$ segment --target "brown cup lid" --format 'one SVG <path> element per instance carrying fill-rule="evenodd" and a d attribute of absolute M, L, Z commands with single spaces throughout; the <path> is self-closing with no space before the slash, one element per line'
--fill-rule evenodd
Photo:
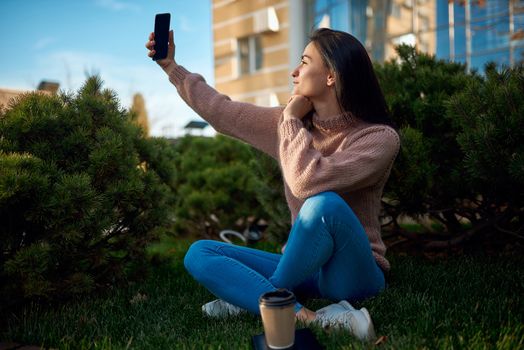
<path fill-rule="evenodd" d="M 259 304 L 268 307 L 280 307 L 289 305 L 295 303 L 296 301 L 295 295 L 290 291 L 286 289 L 280 289 L 271 292 L 267 292 L 261 295 L 259 299 Z"/>

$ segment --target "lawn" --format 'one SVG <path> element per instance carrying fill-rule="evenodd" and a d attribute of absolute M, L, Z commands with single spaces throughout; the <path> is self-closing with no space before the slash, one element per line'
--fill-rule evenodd
<path fill-rule="evenodd" d="M 524 257 L 497 257 L 473 256 L 434 261 L 405 256 L 390 256 L 393 267 L 389 277 L 389 287 L 382 294 L 361 304 L 370 310 L 378 336 L 388 337 L 379 345 L 360 343 L 345 332 L 311 327 L 321 344 L 327 349 L 452 349 L 511 349 L 524 348 Z M 259 317 L 247 315 L 218 320 L 202 317 L 200 306 L 214 297 L 195 283 L 183 268 L 182 259 L 189 242 L 167 241 L 151 248 L 151 253 L 168 257 L 155 265 L 150 275 L 142 282 L 70 302 L 58 308 L 31 305 L 16 314 L 7 315 L 8 327 L 0 332 L 0 340 L 63 349 L 251 349 L 251 335 L 263 332 Z M 315 300 L 305 304 L 315 309 L 327 304 L 327 300 Z"/>

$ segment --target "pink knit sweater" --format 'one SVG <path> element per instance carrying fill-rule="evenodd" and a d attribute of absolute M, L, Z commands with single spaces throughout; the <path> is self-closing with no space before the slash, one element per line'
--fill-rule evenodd
<path fill-rule="evenodd" d="M 349 118 L 344 115 L 335 116 L 328 120 L 319 120 L 314 115 L 313 120 L 314 128 L 308 132 L 300 119 L 292 118 L 285 121 L 281 118 L 283 107 L 261 107 L 246 103 L 232 101 L 227 97 L 206 84 L 202 76 L 191 73 L 181 66 L 173 65 L 166 69 L 170 80 L 176 87 L 180 95 L 192 109 L 210 123 L 217 131 L 248 143 L 279 161 L 283 173 L 286 199 L 292 215 L 293 223 L 306 197 L 325 191 L 333 191 L 339 194 L 348 204 L 360 220 L 368 236 L 373 254 L 379 266 L 386 272 L 391 267 L 385 256 L 386 247 L 381 238 L 379 216 L 382 192 L 400 145 L 398 134 L 388 126 L 367 123 L 355 118 Z"/>

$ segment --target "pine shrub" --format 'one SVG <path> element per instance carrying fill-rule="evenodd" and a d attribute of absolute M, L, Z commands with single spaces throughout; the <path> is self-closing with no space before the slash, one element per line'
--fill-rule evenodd
<path fill-rule="evenodd" d="M 463 155 L 455 137 L 460 130 L 446 113 L 445 104 L 452 95 L 462 90 L 468 81 L 477 79 L 476 75 L 468 74 L 464 65 L 436 59 L 432 56 L 417 52 L 413 47 L 402 45 L 397 48 L 399 58 L 376 68 L 392 117 L 399 127 L 401 136 L 402 146 L 386 190 L 386 197 L 395 201 L 396 212 L 413 216 L 425 215 L 430 211 L 441 211 L 455 206 L 455 199 L 467 195 L 467 188 L 461 184 L 464 177 L 461 164 Z"/>
<path fill-rule="evenodd" d="M 402 45 L 397 48 L 400 57 L 376 68 L 392 117 L 399 127 L 402 145 L 385 191 L 385 211 L 400 232 L 398 220 L 403 214 L 410 217 L 428 219 L 441 225 L 443 231 L 439 233 L 438 242 L 431 242 L 425 247 L 442 247 L 458 244 L 480 233 L 484 233 L 486 237 L 492 237 L 493 232 L 504 232 L 522 239 L 523 213 L 523 167 L 522 126 L 524 122 L 524 89 L 522 67 L 498 70 L 495 65 L 488 66 L 484 75 L 474 72 L 468 73 L 464 65 L 437 59 L 433 56 L 417 52 L 413 47 Z"/>
<path fill-rule="evenodd" d="M 248 164 L 252 158 L 249 145 L 223 135 L 218 135 L 212 138 L 187 135 L 176 142 L 175 151 L 177 155 L 175 164 L 176 172 L 177 203 L 175 212 L 177 233 L 195 236 L 193 237 L 217 238 L 220 231 L 224 229 L 232 229 L 242 232 L 248 225 L 248 221 L 258 218 L 268 218 L 257 200 L 256 195 L 257 190 L 252 167 Z"/>
<path fill-rule="evenodd" d="M 495 231 L 506 233 L 524 239 L 524 70 L 523 66 L 498 70 L 496 66 L 492 64 L 487 66 L 485 75 L 482 80 L 472 80 L 463 91 L 453 96 L 448 104 L 448 114 L 455 122 L 461 130 L 456 137 L 464 156 L 463 161 L 467 184 L 476 195 L 468 207 L 472 212 L 468 217 L 474 224 L 492 220 Z"/>
<path fill-rule="evenodd" d="M 256 149 L 252 148 L 253 155 L 250 162 L 251 168 L 254 174 L 255 188 L 255 194 L 257 199 L 267 216 L 268 220 L 268 226 L 265 231 L 265 235 L 274 242 L 282 244 L 286 242 L 291 228 L 291 214 L 287 204 L 284 191 L 283 180 L 280 167 L 276 160 Z"/>
<path fill-rule="evenodd" d="M 174 201 L 174 153 L 170 145 L 159 139 L 145 139 L 141 129 L 133 123 L 134 115 L 121 107 L 114 92 L 102 88 L 100 77 L 90 77 L 76 94 L 49 95 L 38 93 L 29 93 L 19 98 L 0 113 L 0 281 L 0 296 L 5 307 L 23 299 L 53 300 L 84 294 L 126 279 L 140 272 L 144 265 L 144 247 L 161 230 L 171 224 Z"/>

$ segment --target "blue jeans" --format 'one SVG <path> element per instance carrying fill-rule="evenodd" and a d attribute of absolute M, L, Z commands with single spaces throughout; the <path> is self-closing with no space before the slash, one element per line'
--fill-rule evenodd
<path fill-rule="evenodd" d="M 255 314 L 259 314 L 258 299 L 261 294 L 280 288 L 286 288 L 293 291 L 300 301 L 303 297 L 324 298 L 338 301 L 342 300 L 357 301 L 376 295 L 385 288 L 384 274 L 375 261 L 364 229 L 356 216 L 344 200 L 334 192 L 324 192 L 306 199 L 291 230 L 286 248 L 282 255 L 216 241 L 208 240 L 198 241 L 191 245 L 184 259 L 185 268 L 193 277 L 217 297 L 247 310 Z M 302 304 L 296 303 L 296 313 L 302 308 Z"/>

